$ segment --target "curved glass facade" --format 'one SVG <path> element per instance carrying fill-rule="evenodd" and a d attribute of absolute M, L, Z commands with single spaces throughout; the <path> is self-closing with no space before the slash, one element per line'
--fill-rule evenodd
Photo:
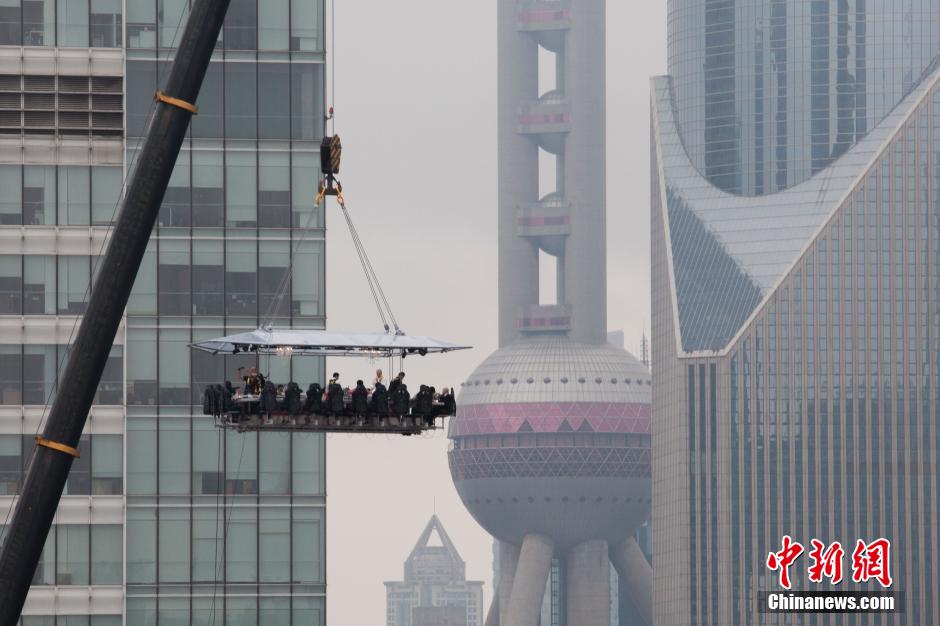
<path fill-rule="evenodd" d="M 763 195 L 796 185 L 822 170 L 869 132 L 917 84 L 940 50 L 940 3 L 926 0 L 670 0 L 668 10 L 668 68 L 674 82 L 674 107 L 682 141 L 695 167 L 718 188 L 740 195 Z"/>
<path fill-rule="evenodd" d="M 797 259 L 801 252 L 861 176 L 879 158 L 884 145 L 910 116 L 932 83 L 924 80 L 866 135 L 820 175 L 783 191 L 756 197 L 736 196 L 718 188 L 697 170 L 682 145 L 672 103 L 674 91 L 669 77 L 658 77 L 652 82 L 655 130 L 664 181 L 681 343 L 684 352 L 723 349 L 763 299 L 768 296 Z"/>
<path fill-rule="evenodd" d="M 680 142 L 669 77 L 653 79 L 652 293 L 653 311 L 653 429 L 654 621 L 679 625 L 830 624 L 939 624 L 940 614 L 935 592 L 940 563 L 940 482 L 936 471 L 940 446 L 940 373 L 936 369 L 940 319 L 940 68 L 934 66 L 863 138 L 815 176 L 782 192 L 741 198 L 718 189 L 694 168 Z M 891 540 L 890 570 L 904 615 L 859 614 L 846 618 L 797 613 L 772 615 L 760 612 L 761 593 L 780 590 L 765 564 L 768 551 L 779 546 L 784 533 L 807 545 L 814 538 L 847 546 L 881 537 Z M 802 560 L 793 572 L 796 591 L 870 592 L 874 587 L 847 579 L 837 586 L 810 582 Z"/>

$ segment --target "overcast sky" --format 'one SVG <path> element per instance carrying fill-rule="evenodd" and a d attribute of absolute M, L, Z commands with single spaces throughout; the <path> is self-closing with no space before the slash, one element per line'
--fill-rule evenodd
<path fill-rule="evenodd" d="M 342 178 L 348 207 L 404 331 L 474 345 L 473 351 L 406 360 L 409 379 L 441 386 L 459 385 L 497 345 L 496 178 L 496 0 L 476 2 L 337 0 L 334 44 L 328 49 L 335 59 L 335 129 L 344 143 Z M 418 438 L 328 435 L 328 622 L 330 626 L 380 626 L 385 623 L 385 581 L 401 579 L 403 562 L 435 508 L 467 565 L 468 579 L 483 580 L 487 609 L 491 592 L 491 540 L 465 510 L 451 482 L 446 457 L 448 439 L 441 433 Z M 649 76 L 665 73 L 665 1 L 609 2 L 607 8 L 607 177 L 608 323 L 611 330 L 624 329 L 627 349 L 635 353 L 643 330 L 649 327 Z M 379 330 L 381 326 L 339 210 L 331 202 L 327 214 L 327 311 L 330 330 Z M 387 364 L 358 359 L 333 359 L 328 367 L 341 371 L 348 382 Z"/>

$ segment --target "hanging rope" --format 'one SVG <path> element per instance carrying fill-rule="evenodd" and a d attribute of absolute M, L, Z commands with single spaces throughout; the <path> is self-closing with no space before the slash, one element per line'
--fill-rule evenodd
<path fill-rule="evenodd" d="M 342 193 L 342 184 L 329 173 L 325 182 L 321 182 L 315 202 L 319 204 L 328 195 L 334 195 L 341 209 L 348 228 L 368 285 L 384 328 L 388 333 L 390 320 L 397 336 L 404 334 L 399 326 L 363 243 L 353 222 Z"/>
<path fill-rule="evenodd" d="M 341 208 L 365 273 L 374 297 L 376 292 L 381 300 L 385 312 L 391 321 L 397 335 L 403 334 L 398 324 L 376 273 L 363 244 L 353 223 L 341 192 L 337 196 L 337 202 Z M 376 302 L 386 330 L 389 330 L 383 311 L 383 307 L 379 306 L 377 297 Z"/>

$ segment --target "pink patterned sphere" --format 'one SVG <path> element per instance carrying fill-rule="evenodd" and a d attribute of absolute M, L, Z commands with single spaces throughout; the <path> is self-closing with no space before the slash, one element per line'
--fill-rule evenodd
<path fill-rule="evenodd" d="M 521 341 L 493 352 L 461 386 L 457 415 L 450 421 L 449 436 L 453 441 L 449 456 L 451 474 L 464 504 L 485 529 L 499 539 L 517 544 L 526 533 L 539 532 L 551 536 L 561 548 L 596 538 L 618 543 L 649 518 L 651 499 L 650 469 L 651 385 L 649 369 L 624 350 L 605 345 L 585 345 L 560 337 Z"/>

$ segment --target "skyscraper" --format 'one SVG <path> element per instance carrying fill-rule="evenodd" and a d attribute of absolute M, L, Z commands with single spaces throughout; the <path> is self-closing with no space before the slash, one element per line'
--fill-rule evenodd
<path fill-rule="evenodd" d="M 387 610 L 387 626 L 483 626 L 483 602 L 482 581 L 467 581 L 464 561 L 437 516 L 433 514 L 404 563 L 403 580 L 386 582 Z"/>
<path fill-rule="evenodd" d="M 487 620 L 488 626 L 538 626 L 548 581 L 552 580 L 552 625 L 610 626 L 610 565 L 612 561 L 640 605 L 649 608 L 649 565 L 631 534 L 648 518 L 650 506 L 650 381 L 648 369 L 622 349 L 606 345 L 605 148 L 605 0 L 498 1 L 499 313 L 499 349 L 484 360 L 462 385 L 456 417 L 450 421 L 450 469 L 461 498 L 476 520 L 498 540 L 499 584 Z M 540 299 L 540 287 L 549 281 L 555 288 L 554 297 Z M 539 69 L 555 78 L 540 92 Z M 540 271 L 539 256 L 544 254 L 553 267 L 555 272 Z"/>
<path fill-rule="evenodd" d="M 309 328 L 324 326 L 323 214 L 314 204 L 318 174 L 318 145 L 324 129 L 323 2 L 291 0 L 234 0 L 197 104 L 199 108 L 181 153 L 106 372 L 24 612 L 23 624 L 323 624 L 325 619 L 325 455 L 322 435 L 222 433 L 199 410 L 203 385 L 237 377 L 236 367 L 256 363 L 242 356 L 212 357 L 189 351 L 190 341 L 256 327 L 262 321 Z M 0 327 L 0 513 L 10 507 L 73 328 L 81 313 L 127 169 L 149 165 L 134 162 L 156 89 L 162 84 L 188 5 L 184 0 L 6 0 L 0 6 Z M 320 380 L 323 366 L 318 359 L 263 359 L 257 365 L 277 380 Z M 283 280 L 291 265 L 304 269 Z"/>
<path fill-rule="evenodd" d="M 938 624 L 938 423 L 938 271 L 940 267 L 940 76 L 936 62 L 940 38 L 940 4 L 893 1 L 821 2 L 805 0 L 670 0 L 669 75 L 652 79 L 652 227 L 654 431 L 653 442 L 654 613 L 657 624 L 844 624 L 841 616 L 758 614 L 758 593 L 780 588 L 766 561 L 787 534 L 808 546 L 811 539 L 841 543 L 849 557 L 858 540 L 890 539 L 894 590 L 903 592 L 905 614 L 854 616 L 854 624 Z M 792 573 L 797 590 L 833 590 L 809 581 L 802 562 Z M 837 590 L 872 590 L 848 579 Z"/>

